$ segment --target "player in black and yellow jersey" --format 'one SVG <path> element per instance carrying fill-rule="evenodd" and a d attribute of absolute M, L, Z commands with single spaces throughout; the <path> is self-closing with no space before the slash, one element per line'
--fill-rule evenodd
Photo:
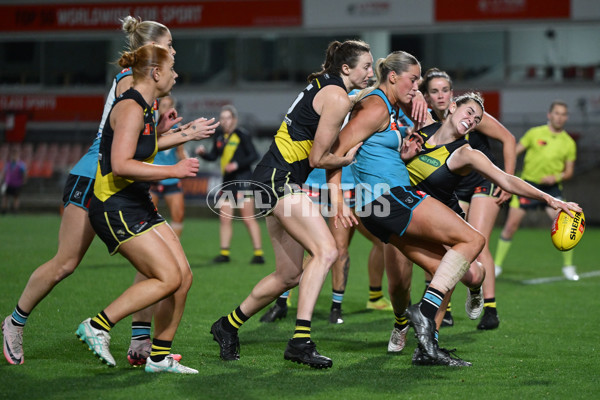
<path fill-rule="evenodd" d="M 268 305 L 285 291 L 299 285 L 298 308 L 295 332 L 284 353 L 284 358 L 316 368 L 328 368 L 332 366 L 332 360 L 318 353 L 310 335 L 312 314 L 318 296 L 330 268 L 338 257 L 335 242 L 318 206 L 300 189 L 311 170 L 316 167 L 327 169 L 340 168 L 351 163 L 360 144 L 353 147 L 343 156 L 336 156 L 331 153 L 331 148 L 338 135 L 342 124 L 351 106 L 348 94 L 351 90 L 365 88 L 373 74 L 370 47 L 362 41 L 351 40 L 342 43 L 335 41 L 329 45 L 322 70 L 307 77 L 309 84 L 297 97 L 289 108 L 269 150 L 255 169 L 252 179 L 260 186 L 265 188 L 257 197 L 257 206 L 267 216 L 267 225 L 274 249 L 277 269 L 258 283 L 250 294 L 237 309 L 214 323 L 211 329 L 214 339 L 219 343 L 221 358 L 225 360 L 239 360 L 239 345 L 238 330 L 244 322 Z M 305 249 L 313 256 L 303 270 L 303 257 Z M 344 221 L 350 225 L 356 222 L 351 216 Z"/>
<path fill-rule="evenodd" d="M 484 300 L 484 311 L 482 319 L 478 325 L 478 329 L 495 329 L 499 324 L 496 308 L 494 263 L 489 247 L 489 241 L 501 204 L 510 199 L 511 195 L 495 185 L 477 172 L 472 172 L 462 178 L 455 190 L 461 207 L 467 215 L 467 221 L 487 238 L 486 243 L 477 260 L 482 263 L 486 271 L 486 277 L 483 284 Z M 516 141 L 511 132 L 492 116 L 485 111 L 482 118 L 476 129 L 465 136 L 472 148 L 481 151 L 495 163 L 495 160 L 490 149 L 490 138 L 502 145 L 502 162 L 504 171 L 509 174 L 514 174 L 516 162 Z M 420 87 L 431 108 L 431 113 L 435 120 L 443 122 L 453 97 L 453 84 L 451 78 L 446 72 L 433 67 L 425 73 Z M 453 325 L 453 318 L 448 310 L 444 318 L 444 324 Z M 431 278 L 426 276 L 426 283 Z"/>
<path fill-rule="evenodd" d="M 426 141 L 438 130 L 442 124 L 438 122 L 421 129 L 418 133 L 423 137 L 424 145 L 418 157 L 413 158 L 407 165 L 410 177 L 411 185 L 431 195 L 445 204 L 464 218 L 465 215 L 458 203 L 458 199 L 454 190 L 464 176 L 451 172 L 446 162 L 458 148 L 464 146 L 468 142 L 463 138 L 459 139 L 453 142 L 439 146 L 430 144 Z"/>
<path fill-rule="evenodd" d="M 107 246 L 111 254 L 120 253 L 132 263 L 137 270 L 150 279 L 135 283 L 107 307 L 94 317 L 86 319 L 79 325 L 76 334 L 101 360 L 111 366 L 116 364 L 110 352 L 110 331 L 114 324 L 133 313 L 156 303 L 154 336 L 151 353 L 146 362 L 145 371 L 150 372 L 197 373 L 196 370 L 180 365 L 170 354 L 171 344 L 183 313 L 188 290 L 191 286 L 192 276 L 190 268 L 178 238 L 153 205 L 149 193 L 150 182 L 173 177 L 180 178 L 195 176 L 199 166 L 198 159 L 184 159 L 174 165 L 152 165 L 157 151 L 177 146 L 190 140 L 198 140 L 212 135 L 218 124 L 210 124 L 215 121 L 198 120 L 183 126 L 179 132 L 157 137 L 153 105 L 156 98 L 169 94 L 177 76 L 174 70 L 174 59 L 163 46 L 148 44 L 134 51 L 124 53 L 118 63 L 123 67 L 133 67 L 133 86 L 117 98 L 110 111 L 101 139 L 94 191 L 89 208 L 90 223 L 97 234 Z"/>
<path fill-rule="evenodd" d="M 411 184 L 442 202 L 464 217 L 464 213 L 459 205 L 455 190 L 460 184 L 462 178 L 474 170 L 505 191 L 540 200 L 555 209 L 579 211 L 580 207 L 574 203 L 566 203 L 539 190 L 523 180 L 501 170 L 483 153 L 472 148 L 464 137 L 475 128 L 483 117 L 483 101 L 478 94 L 468 93 L 454 100 L 448 109 L 448 114 L 444 122 L 430 125 L 418 131 L 425 140 L 421 152 L 407 163 Z M 475 301 L 479 288 L 470 288 L 465 311 L 471 319 L 477 318 L 483 307 L 483 299 L 480 297 Z M 464 278 L 478 273 L 479 266 L 471 265 Z M 438 318 L 436 321 L 438 330 L 442 320 Z"/>
<path fill-rule="evenodd" d="M 220 156 L 220 163 L 223 179 L 222 192 L 224 200 L 221 204 L 219 212 L 220 222 L 220 254 L 212 260 L 216 263 L 230 262 L 230 248 L 233 232 L 232 216 L 234 215 L 234 207 L 239 208 L 241 217 L 251 237 L 254 251 L 250 264 L 264 264 L 260 227 L 254 218 L 255 214 L 254 203 L 248 195 L 251 190 L 250 180 L 252 175 L 252 165 L 259 157 L 253 144 L 252 139 L 245 129 L 238 126 L 238 110 L 232 105 L 226 105 L 221 108 L 219 121 L 222 129 L 214 135 L 212 148 L 208 152 L 202 144 L 196 148 L 196 154 L 209 161 L 216 161 Z M 232 204 L 235 200 L 236 204 Z"/>
<path fill-rule="evenodd" d="M 58 248 L 53 257 L 45 262 L 33 271 L 23 291 L 11 316 L 7 317 L 3 322 L 4 352 L 9 364 L 20 364 L 24 363 L 23 334 L 28 318 L 40 302 L 63 280 L 72 274 L 79 265 L 96 235 L 90 224 L 88 216 L 88 207 L 92 195 L 98 162 L 99 144 L 107 117 L 115 98 L 131 87 L 133 79 L 131 68 L 126 68 L 117 73 L 107 94 L 100 123 L 91 145 L 87 151 L 71 170 L 67 178 L 63 192 L 63 211 L 58 236 Z M 155 21 L 143 21 L 127 15 L 122 21 L 122 29 L 128 38 L 128 49 L 134 50 L 146 44 L 153 43 L 164 46 L 174 57 L 176 53 L 171 33 L 167 27 Z M 129 362 L 135 365 L 144 363 L 150 351 L 150 338 L 152 310 L 144 310 L 132 315 L 132 339 L 128 354 Z M 143 276 L 139 273 L 135 276 L 141 280 Z M 159 133 L 165 133 L 162 129 L 157 128 Z M 174 124 L 178 121 L 169 120 Z"/>

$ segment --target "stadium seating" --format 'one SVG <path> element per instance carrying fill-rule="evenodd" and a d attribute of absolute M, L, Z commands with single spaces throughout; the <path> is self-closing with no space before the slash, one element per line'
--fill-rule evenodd
<path fill-rule="evenodd" d="M 13 151 L 20 151 L 22 160 L 26 162 L 29 178 L 51 178 L 57 175 L 62 175 L 68 172 L 79 159 L 83 156 L 84 146 L 78 143 L 63 143 L 51 142 L 53 143 L 42 142 L 36 143 L 27 142 L 23 143 L 0 143 L 0 173 L 2 172 Z"/>

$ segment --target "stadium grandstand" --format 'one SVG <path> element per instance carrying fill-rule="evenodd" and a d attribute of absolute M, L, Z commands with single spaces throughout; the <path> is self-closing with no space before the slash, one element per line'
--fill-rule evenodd
<path fill-rule="evenodd" d="M 175 68 L 180 76 L 173 92 L 178 101 L 179 113 L 186 121 L 199 116 L 216 117 L 224 104 L 234 104 L 240 112 L 240 124 L 252 131 L 258 150 L 264 153 L 294 95 L 305 85 L 306 78 L 323 60 L 323 51 L 330 41 L 360 38 L 371 44 L 374 58 L 383 57 L 393 50 L 404 50 L 416 55 L 425 70 L 434 66 L 445 70 L 454 78 L 455 93 L 478 89 L 485 98 L 486 110 L 501 121 L 518 139 L 531 126 L 543 124 L 550 101 L 560 98 L 569 105 L 570 117 L 566 127 L 578 144 L 576 178 L 565 184 L 567 193 L 580 201 L 590 223 L 600 223 L 600 207 L 594 200 L 597 190 L 589 184 L 600 179 L 600 161 L 596 155 L 600 148 L 600 10 L 596 0 L 342 0 L 330 1 L 306 0 L 168 1 L 113 1 L 95 2 L 68 0 L 60 2 L 7 0 L 0 3 L 0 170 L 13 150 L 19 148 L 28 166 L 29 177 L 22 200 L 23 209 L 59 208 L 63 183 L 70 168 L 86 150 L 97 131 L 107 89 L 117 69 L 114 61 L 125 46 L 119 20 L 127 15 L 164 22 L 171 30 L 177 52 Z M 190 207 L 203 205 L 202 196 L 219 180 L 218 166 L 202 162 L 200 177 L 185 184 Z"/>

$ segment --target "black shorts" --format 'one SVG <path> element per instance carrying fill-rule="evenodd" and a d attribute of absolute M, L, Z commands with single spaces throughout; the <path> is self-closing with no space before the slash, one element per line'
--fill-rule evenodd
<path fill-rule="evenodd" d="M 237 200 L 241 199 L 250 198 L 254 195 L 255 186 L 251 180 L 247 179 L 248 180 L 242 180 L 224 181 L 221 187 L 220 191 L 219 196 L 227 196 L 228 199 Z"/>
<path fill-rule="evenodd" d="M 467 217 L 464 211 L 460 205 L 457 197 L 453 197 L 452 199 L 448 201 L 443 203 L 458 214 L 462 219 L 466 220 L 468 218 Z"/>
<path fill-rule="evenodd" d="M 252 176 L 252 180 L 253 192 L 255 196 L 255 206 L 259 215 L 266 216 L 270 214 L 277 204 L 279 200 L 285 197 L 293 195 L 306 195 L 299 184 L 293 181 L 291 177 L 291 172 L 267 166 L 258 165 L 255 170 Z"/>
<path fill-rule="evenodd" d="M 483 178 L 473 186 L 468 186 L 470 187 L 460 185 L 454 190 L 459 200 L 465 202 L 470 203 L 473 197 L 486 197 L 490 196 L 494 197 L 494 193 L 497 187 L 494 183 L 484 178 Z M 499 196 L 497 195 L 495 197 Z"/>
<path fill-rule="evenodd" d="M 412 218 L 412 211 L 429 195 L 410 186 L 403 187 L 399 186 L 391 189 L 389 192 L 379 197 L 372 202 L 363 206 L 362 210 L 357 210 L 357 215 L 359 215 L 364 226 L 375 236 L 385 243 L 389 243 L 389 239 L 392 234 L 400 236 L 404 234 Z"/>
<path fill-rule="evenodd" d="M 510 207 L 517 208 L 521 208 L 527 210 L 531 210 L 539 208 L 544 208 L 549 206 L 545 201 L 541 200 L 530 199 L 530 198 L 513 195 L 510 203 Z M 549 185 L 545 185 L 535 184 L 531 182 L 527 181 L 530 184 L 543 192 L 548 194 L 558 199 L 563 200 L 562 192 L 561 188 L 559 184 Z"/>
<path fill-rule="evenodd" d="M 4 194 L 8 196 L 18 197 L 20 194 L 22 187 L 23 186 L 13 186 L 7 185 Z"/>
<path fill-rule="evenodd" d="M 64 207 L 70 204 L 80 207 L 89 212 L 89 207 L 90 201 L 93 195 L 93 191 L 95 179 L 77 175 L 69 174 L 63 193 L 63 201 Z"/>
<path fill-rule="evenodd" d="M 96 212 L 95 208 L 89 214 L 89 218 L 92 226 L 97 235 L 106 245 L 110 254 L 113 255 L 117 252 L 121 244 L 126 242 L 132 238 L 138 236 L 159 225 L 165 223 L 165 219 L 161 216 L 153 206 L 144 205 L 137 208 L 125 208 L 121 210 L 100 212 Z"/>
<path fill-rule="evenodd" d="M 172 194 L 179 193 L 183 192 L 181 181 L 174 184 L 165 185 L 158 183 L 153 183 L 150 187 L 150 191 L 154 194 L 158 196 L 166 196 Z"/>

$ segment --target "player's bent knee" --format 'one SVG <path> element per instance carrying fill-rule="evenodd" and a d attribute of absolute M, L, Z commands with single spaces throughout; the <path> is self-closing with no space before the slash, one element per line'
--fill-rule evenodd
<path fill-rule="evenodd" d="M 187 291 L 191 288 L 193 281 L 193 275 L 190 269 L 187 271 L 183 271 L 182 274 L 182 278 L 180 286 L 180 289 L 183 289 Z"/>
<path fill-rule="evenodd" d="M 300 282 L 301 275 L 299 275 L 292 280 L 288 280 L 284 286 L 286 289 L 286 291 L 298 286 Z"/>
<path fill-rule="evenodd" d="M 183 283 L 183 279 L 182 275 L 178 269 L 177 271 L 169 274 L 161 280 L 159 277 L 161 289 L 168 293 L 167 295 L 175 292 L 181 287 Z"/>
<path fill-rule="evenodd" d="M 323 246 L 315 255 L 315 257 L 321 257 L 325 265 L 331 266 L 338 259 L 339 255 L 338 249 L 334 246 L 333 246 L 327 245 L 329 246 Z"/>
<path fill-rule="evenodd" d="M 79 264 L 80 259 L 70 259 L 65 262 L 59 265 L 59 268 L 55 270 L 54 281 L 57 283 L 63 280 L 69 276 L 75 271 Z"/>
<path fill-rule="evenodd" d="M 477 289 L 482 285 L 485 278 L 485 269 L 482 264 L 475 260 L 461 279 L 461 282 L 471 289 Z"/>
<path fill-rule="evenodd" d="M 298 286 L 302 275 L 302 273 L 297 274 L 285 276 L 280 276 L 278 280 L 279 282 L 280 287 L 285 289 L 282 291 L 286 291 Z"/>
<path fill-rule="evenodd" d="M 486 274 L 486 270 L 483 264 L 480 262 L 476 260 L 475 260 L 473 264 L 476 266 L 478 285 L 482 284 L 485 279 Z"/>
<path fill-rule="evenodd" d="M 485 237 L 481 234 L 479 232 L 475 231 L 471 239 L 467 242 L 472 248 L 474 252 L 475 256 L 473 259 L 482 251 L 485 245 L 486 241 Z"/>
<path fill-rule="evenodd" d="M 338 253 L 337 249 L 333 249 L 332 251 L 326 253 L 324 257 L 325 265 L 329 266 L 327 267 L 329 268 L 337 261 L 338 257 Z"/>
<path fill-rule="evenodd" d="M 334 242 L 333 241 L 329 243 L 318 243 L 316 248 L 311 251 L 312 255 L 312 259 L 309 265 L 326 265 L 329 269 L 333 264 L 338 259 L 339 253 Z"/>

